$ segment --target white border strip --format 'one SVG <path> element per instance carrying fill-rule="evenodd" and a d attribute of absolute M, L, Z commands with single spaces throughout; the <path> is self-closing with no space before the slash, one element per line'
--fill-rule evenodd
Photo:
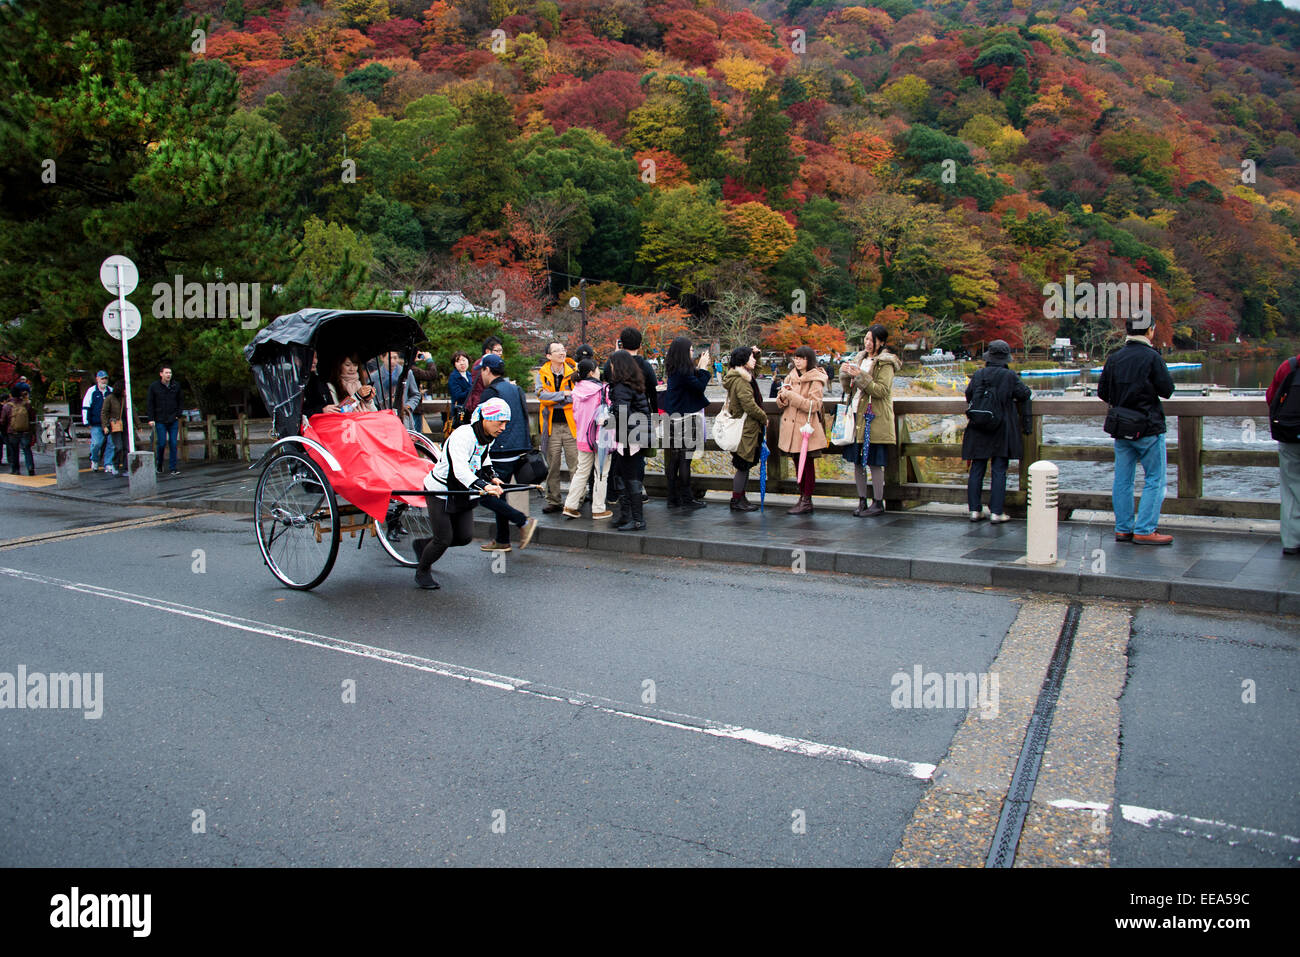
<path fill-rule="evenodd" d="M 1 575 L 145 607 L 233 629 L 374 660 L 498 690 L 515 692 L 652 724 L 742 742 L 775 751 L 843 763 L 922 780 L 930 780 L 937 766 L 748 728 L 685 715 L 662 716 L 670 713 L 647 714 L 625 710 L 609 700 L 563 689 L 544 689 L 525 679 L 491 673 L 390 650 L 248 619 L 95 585 L 53 578 L 17 569 L 0 567 Z"/>

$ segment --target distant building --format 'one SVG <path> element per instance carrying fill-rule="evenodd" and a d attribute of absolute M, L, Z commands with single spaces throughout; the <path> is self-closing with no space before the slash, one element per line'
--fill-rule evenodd
<path fill-rule="evenodd" d="M 409 312 L 424 308 L 431 308 L 434 313 L 473 314 L 493 315 L 491 309 L 475 305 L 459 291 L 427 290 L 411 291 L 405 310 Z M 404 296 L 404 291 L 399 290 L 389 293 L 398 298 Z"/>

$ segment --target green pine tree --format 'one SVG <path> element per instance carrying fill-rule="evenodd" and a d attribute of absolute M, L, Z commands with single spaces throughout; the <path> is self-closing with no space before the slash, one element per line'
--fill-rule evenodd
<path fill-rule="evenodd" d="M 767 189 L 771 200 L 777 202 L 792 182 L 798 167 L 798 158 L 793 152 L 789 132 L 791 119 L 780 110 L 774 84 L 770 83 L 750 97 L 748 120 L 741 126 L 740 133 L 745 139 L 743 178 L 747 183 Z"/>
<path fill-rule="evenodd" d="M 154 316 L 153 284 L 173 281 L 259 283 L 265 291 L 288 274 L 294 214 L 285 211 L 304 160 L 258 118 L 235 114 L 238 82 L 228 67 L 217 61 L 191 61 L 193 31 L 207 26 L 183 15 L 181 1 L 124 4 L 110 0 L 53 0 L 0 5 L 0 160 L 0 348 L 36 365 L 45 382 L 61 379 L 69 368 L 118 367 L 121 347 L 102 330 L 101 314 L 112 298 L 99 283 L 98 266 L 107 255 L 123 252 L 137 263 L 141 280 L 133 299 L 143 316 L 142 330 L 132 341 L 132 364 L 145 370 L 163 358 L 174 362 L 191 396 L 216 395 L 218 383 L 197 382 L 183 370 L 203 356 L 200 332 L 233 325 L 215 317 Z"/>
<path fill-rule="evenodd" d="M 717 113 L 710 100 L 707 87 L 695 81 L 686 81 L 683 103 L 685 111 L 682 123 L 682 134 L 674 144 L 674 152 L 688 166 L 693 180 L 721 179 L 727 171 L 727 161 Z"/>

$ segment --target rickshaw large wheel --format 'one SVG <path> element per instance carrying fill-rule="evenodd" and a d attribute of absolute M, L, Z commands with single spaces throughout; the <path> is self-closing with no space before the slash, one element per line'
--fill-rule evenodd
<path fill-rule="evenodd" d="M 340 541 L 340 516 L 335 494 L 323 470 L 305 454 L 282 453 L 271 460 L 264 468 L 256 488 L 254 517 L 259 547 L 271 572 L 287 587 L 302 590 L 312 589 L 327 577 L 336 559 Z"/>
<path fill-rule="evenodd" d="M 377 520 L 373 522 L 373 537 L 388 555 L 399 564 L 406 567 L 415 567 L 419 564 L 410 546 L 415 540 L 432 538 L 433 534 L 427 508 L 408 505 L 404 510 L 400 519 L 400 526 L 406 537 L 396 543 L 390 541 L 387 536 L 386 522 Z M 424 445 L 416 443 L 415 448 L 417 453 L 431 462 L 437 461 Z"/>

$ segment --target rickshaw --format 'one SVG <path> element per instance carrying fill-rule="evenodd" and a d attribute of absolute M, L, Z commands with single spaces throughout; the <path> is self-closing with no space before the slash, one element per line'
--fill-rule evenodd
<path fill-rule="evenodd" d="M 259 332 L 243 351 L 272 420 L 273 444 L 249 470 L 261 469 L 254 500 L 254 521 L 259 549 L 272 574 L 288 587 L 306 591 L 322 583 L 334 566 L 343 532 L 357 538 L 360 550 L 368 531 L 390 559 L 407 568 L 418 564 L 413 553 L 402 551 L 401 533 L 409 536 L 405 542 L 432 536 L 420 482 L 438 458 L 439 449 L 427 436 L 405 427 L 385 392 L 397 392 L 399 405 L 406 389 L 376 390 L 377 412 L 350 416 L 340 412 L 313 416 L 309 424 L 303 415 L 304 393 L 313 374 L 325 382 L 336 362 L 346 355 L 361 355 L 363 377 L 381 369 L 389 352 L 401 353 L 403 370 L 410 370 L 417 346 L 426 337 L 414 318 L 397 312 L 308 309 L 278 317 Z"/>

